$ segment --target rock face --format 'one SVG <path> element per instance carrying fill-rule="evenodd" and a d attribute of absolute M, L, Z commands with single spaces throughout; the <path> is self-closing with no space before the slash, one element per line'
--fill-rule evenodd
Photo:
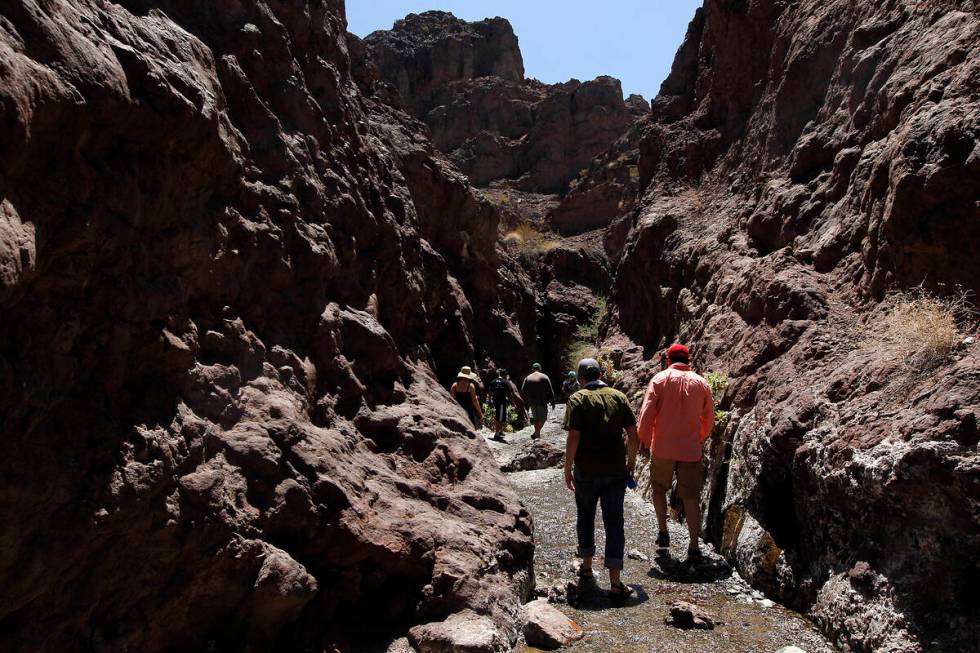
<path fill-rule="evenodd" d="M 455 82 L 487 77 L 518 83 L 524 82 L 524 65 L 517 38 L 509 22 L 500 17 L 471 23 L 459 19 L 447 12 L 430 11 L 420 14 L 411 14 L 396 22 L 391 30 L 374 32 L 366 40 L 368 49 L 382 79 L 391 83 L 413 114 L 424 115 L 438 105 L 448 86 Z"/>
<path fill-rule="evenodd" d="M 518 345 L 523 333 L 510 316 L 534 312 L 518 271 L 496 261 L 496 212 L 409 135 L 378 128 L 377 112 L 355 87 L 341 2 L 91 2 L 6 2 L 0 27 L 0 375 L 1 462 L 0 641 L 8 651 L 142 650 L 364 650 L 366 633 L 383 645 L 417 623 L 439 621 L 466 608 L 481 615 L 504 648 L 517 636 L 515 622 L 531 584 L 531 521 L 438 379 L 477 357 L 474 333 L 492 314 Z"/>
<path fill-rule="evenodd" d="M 398 21 L 392 30 L 375 32 L 365 39 L 366 52 L 378 69 L 380 79 L 398 91 L 398 102 L 430 128 L 434 144 L 479 187 L 498 180 L 525 191 L 555 193 L 567 191 L 569 182 L 629 129 L 646 103 L 636 95 L 624 102 L 620 81 L 609 77 L 551 85 L 525 79 L 518 43 L 509 23 L 500 18 L 470 24 L 444 12 L 428 12 Z"/>
<path fill-rule="evenodd" d="M 974 341 L 964 340 L 950 354 L 916 370 L 889 345 L 881 323 L 893 305 L 888 293 L 922 284 L 941 295 L 958 284 L 975 294 L 980 288 L 980 264 L 971 251 L 980 234 L 976 200 L 980 186 L 980 21 L 971 2 L 926 3 L 782 2 L 708 2 L 695 18 L 639 141 L 640 198 L 615 278 L 616 323 L 607 331 L 608 346 L 621 350 L 627 390 L 639 389 L 659 367 L 657 353 L 675 338 L 692 343 L 698 367 L 726 372 L 732 379 L 723 403 L 735 412 L 722 440 L 708 451 L 713 474 L 704 497 L 708 533 L 753 584 L 811 614 L 847 651 L 966 651 L 979 639 L 974 552 L 980 545 L 980 456 L 977 449 L 980 354 Z"/>

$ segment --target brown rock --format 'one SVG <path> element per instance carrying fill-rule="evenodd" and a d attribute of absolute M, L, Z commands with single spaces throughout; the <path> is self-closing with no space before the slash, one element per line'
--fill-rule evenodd
<path fill-rule="evenodd" d="M 713 630 L 715 626 L 715 618 L 698 606 L 684 601 L 674 601 L 669 607 L 669 613 L 665 620 L 666 624 L 677 628 L 686 629 L 694 629 Z"/>
<path fill-rule="evenodd" d="M 582 639 L 585 635 L 584 631 L 578 624 L 550 605 L 548 599 L 539 599 L 526 605 L 527 621 L 524 627 L 524 634 L 526 642 L 530 645 L 549 650 L 553 650 L 570 645 Z"/>
<path fill-rule="evenodd" d="M 506 639 L 501 634 L 492 620 L 469 610 L 452 615 L 444 621 L 417 626 L 410 630 L 409 638 L 413 646 L 421 653 L 505 653 L 511 648 Z"/>
<path fill-rule="evenodd" d="M 510 473 L 511 472 L 545 469 L 561 465 L 564 459 L 564 450 L 551 443 L 538 440 L 528 442 L 508 460 L 501 467 L 502 471 Z"/>
<path fill-rule="evenodd" d="M 416 653 L 416 650 L 411 645 L 407 637 L 403 637 L 392 642 L 387 648 L 386 653 Z"/>

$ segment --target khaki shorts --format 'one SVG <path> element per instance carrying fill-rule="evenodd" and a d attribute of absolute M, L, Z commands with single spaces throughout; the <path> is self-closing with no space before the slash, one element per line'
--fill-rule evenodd
<path fill-rule="evenodd" d="M 661 493 L 665 493 L 670 490 L 674 473 L 676 469 L 678 490 L 677 495 L 683 499 L 699 499 L 704 480 L 703 466 L 701 462 L 682 462 L 652 457 L 650 469 L 652 488 Z"/>
<path fill-rule="evenodd" d="M 541 405 L 531 405 L 531 410 L 532 422 L 537 423 L 546 421 L 548 416 L 548 406 L 543 404 Z"/>

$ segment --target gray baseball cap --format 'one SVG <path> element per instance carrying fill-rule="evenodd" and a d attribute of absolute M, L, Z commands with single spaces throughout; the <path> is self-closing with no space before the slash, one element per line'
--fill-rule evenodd
<path fill-rule="evenodd" d="M 593 379 L 601 377 L 601 367 L 597 360 L 591 358 L 587 358 L 579 361 L 577 368 L 577 373 L 579 377 L 587 379 Z"/>

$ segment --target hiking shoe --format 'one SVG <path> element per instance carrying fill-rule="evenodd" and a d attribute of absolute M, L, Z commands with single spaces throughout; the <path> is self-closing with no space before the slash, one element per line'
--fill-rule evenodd
<path fill-rule="evenodd" d="M 634 593 L 633 589 L 624 583 L 620 582 L 615 584 L 611 584 L 610 589 L 608 592 L 608 596 L 612 599 L 617 600 L 626 600 Z"/>
<path fill-rule="evenodd" d="M 658 533 L 657 544 L 658 548 L 665 548 L 669 547 L 670 543 L 670 539 L 668 531 L 662 531 Z"/>

